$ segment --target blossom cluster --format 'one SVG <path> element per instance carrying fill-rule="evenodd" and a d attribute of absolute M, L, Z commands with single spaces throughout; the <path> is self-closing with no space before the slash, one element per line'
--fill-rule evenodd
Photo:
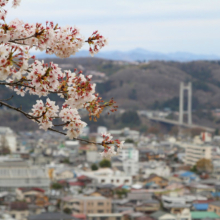
<path fill-rule="evenodd" d="M 114 106 L 114 100 L 112 99 L 108 102 L 103 103 L 103 100 L 95 92 L 96 84 L 92 83 L 92 75 L 84 76 L 81 71 L 77 73 L 69 70 L 64 71 L 56 64 L 52 62 L 48 64 L 43 61 L 36 60 L 35 57 L 30 55 L 29 51 L 33 48 L 37 50 L 44 51 L 49 54 L 54 54 L 60 58 L 67 58 L 79 51 L 86 41 L 89 45 L 89 51 L 92 56 L 100 51 L 107 43 L 107 39 L 96 30 L 87 40 L 80 34 L 79 28 L 70 26 L 60 27 L 57 23 L 56 25 L 52 22 L 48 22 L 44 25 L 40 23 L 32 24 L 15 19 L 7 24 L 6 19 L 7 11 L 3 8 L 10 0 L 0 0 L 0 81 L 5 81 L 4 83 L 0 82 L 0 84 L 5 85 L 9 88 L 14 90 L 19 95 L 24 96 L 27 92 L 32 95 L 43 96 L 47 96 L 51 93 L 55 93 L 63 99 L 62 109 L 47 97 L 45 104 L 42 100 L 37 100 L 30 113 L 25 115 L 30 119 L 38 123 L 42 129 L 47 130 L 55 126 L 62 126 L 69 138 L 73 139 L 78 137 L 87 124 L 81 120 L 78 110 L 84 108 L 89 112 L 89 117 L 94 119 L 98 118 L 102 111 L 107 107 L 112 107 L 111 112 L 116 111 L 117 106 Z M 124 141 L 112 140 L 111 134 L 102 134 L 103 139 L 102 146 L 104 146 L 104 152 L 100 154 L 105 158 L 109 158 L 113 155 L 117 154 L 122 147 Z M 15 8 L 20 5 L 21 0 L 12 0 L 12 7 Z M 53 125 L 53 120 L 59 118 L 62 124 Z M 117 152 L 115 150 L 116 146 Z"/>
<path fill-rule="evenodd" d="M 72 108 L 76 108 L 78 109 L 83 108 L 84 104 L 92 101 L 96 98 L 95 94 L 94 96 L 96 84 L 90 83 L 90 81 L 92 77 L 91 75 L 85 77 L 83 74 L 77 74 L 79 75 L 73 74 L 71 74 L 68 78 L 68 83 L 67 81 L 68 87 L 68 98 L 65 102 L 64 104 L 66 104 L 72 107 Z"/>
<path fill-rule="evenodd" d="M 52 127 L 53 125 L 52 120 L 56 117 L 58 116 L 59 106 L 54 104 L 56 103 L 55 102 L 50 100 L 48 97 L 44 106 L 44 104 L 42 100 L 37 100 L 37 102 L 34 106 L 33 104 L 32 114 L 31 112 L 30 115 L 34 116 L 36 120 L 38 120 L 41 128 L 45 130 Z"/>
<path fill-rule="evenodd" d="M 49 90 L 50 91 L 56 91 L 58 88 L 60 84 L 59 79 L 64 77 L 64 75 L 58 65 L 52 62 L 51 61 L 49 65 L 44 63 L 43 61 L 41 62 L 37 60 L 35 60 L 35 62 L 30 66 L 30 70 L 26 78 L 27 80 L 31 81 L 31 85 L 35 88 L 33 89 L 29 88 L 30 94 L 38 95 L 39 96 L 43 95 L 44 96 L 48 95 Z"/>
<path fill-rule="evenodd" d="M 78 109 L 72 109 L 69 107 L 65 108 L 63 108 L 60 112 L 59 116 L 62 120 L 62 121 L 66 123 L 66 124 L 63 128 L 65 131 L 67 128 L 67 136 L 71 139 L 76 138 L 79 136 L 83 129 L 87 125 L 85 122 L 81 121 L 81 118 L 77 110 Z"/>
<path fill-rule="evenodd" d="M 12 5 L 12 7 L 16 8 L 16 7 L 20 5 L 21 0 L 13 0 Z M 0 0 L 0 7 L 2 7 L 6 5 L 9 1 L 10 0 Z"/>
<path fill-rule="evenodd" d="M 28 61 L 31 57 L 29 54 L 29 48 L 27 47 L 22 47 L 22 48 L 16 45 L 6 46 L 8 45 L 4 46 L 0 46 L 0 80 L 5 80 L 10 76 L 14 79 L 21 79 L 23 73 L 27 70 L 28 66 Z"/>
<path fill-rule="evenodd" d="M 119 153 L 123 146 L 124 142 L 125 141 L 113 140 L 111 139 L 114 137 L 110 135 L 112 134 L 106 133 L 102 133 L 101 135 L 103 139 L 102 144 L 103 147 L 104 145 L 104 150 L 101 154 L 100 152 L 101 157 L 108 159 L 109 159 L 113 156 L 117 155 Z M 117 150 L 115 152 L 115 148 L 116 146 Z"/>
<path fill-rule="evenodd" d="M 88 42 L 90 46 L 89 53 L 90 51 L 91 56 L 94 56 L 94 54 L 97 54 L 101 48 L 108 44 L 108 40 L 104 37 L 101 35 L 100 35 L 98 31 L 97 31 L 93 32 L 93 33 L 91 37 L 89 37 Z"/>

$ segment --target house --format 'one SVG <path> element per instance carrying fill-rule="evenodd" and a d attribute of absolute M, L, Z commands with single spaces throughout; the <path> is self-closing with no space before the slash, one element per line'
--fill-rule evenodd
<path fill-rule="evenodd" d="M 104 184 L 106 185 L 101 184 L 97 186 L 97 192 L 101 194 L 102 196 L 107 197 L 112 197 L 114 195 L 114 191 L 115 187 L 113 184 Z"/>
<path fill-rule="evenodd" d="M 135 207 L 135 210 L 136 212 L 151 213 L 158 211 L 159 211 L 160 207 L 160 205 L 159 201 L 152 199 L 150 200 L 146 200 L 139 202 L 138 203 Z"/>
<path fill-rule="evenodd" d="M 187 185 L 191 192 L 196 193 L 208 192 L 210 193 L 215 192 L 215 187 L 207 185 L 196 183 L 189 183 L 191 184 Z"/>
<path fill-rule="evenodd" d="M 170 210 L 172 212 L 170 213 L 175 213 L 180 212 L 184 209 L 186 208 L 190 208 L 191 206 L 191 204 L 187 198 L 188 197 L 181 196 L 183 197 L 175 197 L 174 195 L 174 197 L 163 195 L 162 194 L 161 200 L 163 204 L 163 205 L 165 208 Z"/>
<path fill-rule="evenodd" d="M 165 154 L 162 150 L 148 149 L 139 149 L 139 160 L 143 162 L 144 161 L 148 161 L 155 160 L 153 161 L 157 160 L 156 161 L 163 159 L 164 159 L 165 155 Z"/>
<path fill-rule="evenodd" d="M 185 186 L 180 183 L 170 183 L 169 181 L 169 184 L 165 189 L 167 193 L 166 194 L 166 195 L 173 196 L 181 196 L 188 192 L 189 192 L 189 190 L 185 188 Z"/>
<path fill-rule="evenodd" d="M 155 212 L 149 216 L 151 217 L 155 220 L 176 220 L 176 216 L 172 214 L 166 212 L 160 211 L 156 211 L 158 212 Z"/>
<path fill-rule="evenodd" d="M 151 174 L 148 178 L 144 180 L 144 184 L 146 187 L 148 183 L 148 185 L 151 184 L 155 184 L 159 186 L 161 188 L 163 188 L 167 186 L 168 184 L 168 180 L 163 177 L 159 176 L 155 174 Z"/>
<path fill-rule="evenodd" d="M 154 175 L 160 176 L 165 178 L 170 176 L 170 170 L 169 166 L 167 166 L 165 162 L 161 161 L 155 161 L 153 160 L 142 164 L 141 170 L 142 172 L 143 178 L 147 178 L 152 174 L 156 174 Z"/>
<path fill-rule="evenodd" d="M 47 172 L 46 172 L 44 168 L 36 166 L 29 166 L 28 163 L 21 161 L 12 161 L 8 162 L 4 161 L 5 162 L 0 162 L 0 191 L 14 191 L 18 188 L 35 187 L 41 188 L 45 190 L 48 190 L 50 185 L 50 180 Z"/>
<path fill-rule="evenodd" d="M 220 201 L 217 201 L 209 203 L 208 210 L 210 212 L 214 212 L 218 215 L 220 216 Z"/>
<path fill-rule="evenodd" d="M 11 202 L 9 205 L 9 210 L 7 211 L 11 216 L 17 220 L 26 220 L 29 214 L 28 204 L 26 202 L 18 201 L 14 201 L 16 202 Z"/>
<path fill-rule="evenodd" d="M 83 183 L 78 181 L 71 180 L 67 182 L 69 183 L 68 184 L 70 191 L 74 194 L 78 194 L 78 192 L 82 190 L 82 188 L 86 185 Z"/>
<path fill-rule="evenodd" d="M 131 190 L 127 195 L 127 200 L 132 201 L 136 201 L 134 202 L 138 201 L 151 200 L 152 198 L 152 193 L 150 193 L 145 190 Z"/>
<path fill-rule="evenodd" d="M 17 200 L 24 201 L 29 204 L 33 204 L 31 205 L 35 206 L 35 209 L 39 209 L 41 207 L 47 207 L 49 205 L 49 201 L 48 197 L 44 194 L 46 192 L 42 189 L 38 188 L 20 188 L 16 189 L 16 196 Z"/>
<path fill-rule="evenodd" d="M 61 205 L 62 209 L 68 208 L 71 209 L 73 214 L 87 214 L 94 213 L 92 214 L 99 213 L 111 213 L 112 208 L 111 199 L 103 197 L 104 196 L 84 196 L 78 195 L 80 196 L 73 196 L 75 197 L 69 196 L 65 197 L 61 199 Z"/>
<path fill-rule="evenodd" d="M 120 160 L 121 158 L 122 162 L 123 160 L 130 159 L 136 162 L 140 161 L 139 160 L 139 150 L 136 149 L 134 144 L 132 143 L 125 143 L 122 150 L 120 151 L 118 156 Z"/>
<path fill-rule="evenodd" d="M 177 220 L 184 220 L 182 219 L 187 220 L 191 220 L 191 213 L 189 208 L 185 208 L 181 210 L 176 212 L 171 212 L 172 214 L 176 214 Z"/>
<path fill-rule="evenodd" d="M 179 175 L 179 176 L 184 182 L 185 183 L 190 183 L 194 181 L 199 181 L 200 180 L 199 176 L 192 172 L 188 171 L 184 171 L 184 172 Z"/>
<path fill-rule="evenodd" d="M 68 167 L 64 167 L 62 168 L 57 169 L 52 173 L 54 174 L 53 179 L 58 180 L 70 179 L 74 177 L 74 174 L 72 168 Z"/>
<path fill-rule="evenodd" d="M 90 171 L 84 172 L 83 176 L 84 175 L 86 175 L 86 176 L 91 178 L 99 184 L 112 184 L 116 186 L 127 185 L 132 185 L 132 178 L 130 175 L 126 175 L 125 173 L 119 170 L 113 170 L 109 168 L 102 168 L 96 171 Z"/>
<path fill-rule="evenodd" d="M 12 216 L 8 214 L 3 211 L 0 211 L 0 219 L 3 220 L 3 219 L 6 220 L 15 220 Z"/>
<path fill-rule="evenodd" d="M 123 213 L 99 213 L 95 214 L 87 214 L 87 218 L 85 219 L 90 220 L 95 220 L 93 219 L 100 220 L 104 220 L 102 219 L 109 220 L 123 220 L 125 219 Z"/>
<path fill-rule="evenodd" d="M 35 215 L 31 215 L 26 219 L 31 220 L 74 220 L 75 218 L 70 215 L 64 214 L 66 213 L 56 212 L 42 212 L 41 214 Z"/>
<path fill-rule="evenodd" d="M 122 161 L 122 166 L 124 171 L 126 175 L 135 176 L 139 174 L 139 163 L 136 161 L 132 159 L 129 158 Z"/>
<path fill-rule="evenodd" d="M 199 211 L 193 211 L 192 210 L 191 215 L 192 220 L 196 220 L 211 219 L 219 219 L 220 217 L 220 216 L 218 216 L 215 212 Z"/>
<path fill-rule="evenodd" d="M 196 211 L 207 211 L 209 207 L 209 204 L 207 203 L 193 203 L 193 208 L 192 209 Z"/>

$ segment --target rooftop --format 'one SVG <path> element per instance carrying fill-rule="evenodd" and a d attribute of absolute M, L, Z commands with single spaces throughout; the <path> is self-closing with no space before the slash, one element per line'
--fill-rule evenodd
<path fill-rule="evenodd" d="M 66 213 L 54 212 L 44 212 L 42 213 L 37 215 L 33 215 L 28 217 L 28 220 L 62 220 L 60 219 L 64 220 L 75 219 L 77 218 L 75 218 L 70 215 L 64 214 Z"/>
<path fill-rule="evenodd" d="M 201 219 L 210 218 L 217 219 L 215 218 L 219 219 L 219 217 L 216 213 L 212 212 L 197 211 L 192 211 L 191 214 L 192 219 Z"/>

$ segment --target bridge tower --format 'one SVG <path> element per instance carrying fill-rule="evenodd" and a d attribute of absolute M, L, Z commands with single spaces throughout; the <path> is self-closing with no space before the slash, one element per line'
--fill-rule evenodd
<path fill-rule="evenodd" d="M 179 124 L 183 124 L 184 114 L 187 114 L 188 122 L 189 125 L 192 125 L 192 85 L 190 81 L 186 86 L 182 81 L 180 84 L 180 89 L 179 106 Z M 187 107 L 187 111 L 184 111 L 184 93 L 185 89 L 187 92 L 187 100 L 188 102 Z"/>

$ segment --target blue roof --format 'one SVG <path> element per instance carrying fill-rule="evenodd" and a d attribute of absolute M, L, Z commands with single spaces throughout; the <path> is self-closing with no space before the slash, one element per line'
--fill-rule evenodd
<path fill-rule="evenodd" d="M 122 188 L 125 189 L 130 189 L 131 187 L 127 185 L 123 185 Z"/>
<path fill-rule="evenodd" d="M 193 206 L 196 210 L 201 211 L 206 211 L 208 208 L 208 203 L 201 203 L 203 204 L 196 203 L 198 204 L 193 204 Z"/>
<path fill-rule="evenodd" d="M 179 175 L 182 177 L 196 176 L 196 174 L 192 172 L 188 171 L 185 172 Z"/>
<path fill-rule="evenodd" d="M 220 197 L 220 192 L 213 192 L 211 193 L 213 197 Z"/>

